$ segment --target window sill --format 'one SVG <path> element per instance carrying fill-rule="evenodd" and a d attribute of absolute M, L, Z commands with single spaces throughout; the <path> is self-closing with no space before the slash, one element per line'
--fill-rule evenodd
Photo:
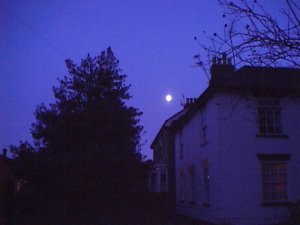
<path fill-rule="evenodd" d="M 260 205 L 263 207 L 278 207 L 291 206 L 294 204 L 290 202 L 264 202 Z"/>
<path fill-rule="evenodd" d="M 256 137 L 267 138 L 274 138 L 287 139 L 288 137 L 288 135 L 282 134 L 257 134 Z"/>

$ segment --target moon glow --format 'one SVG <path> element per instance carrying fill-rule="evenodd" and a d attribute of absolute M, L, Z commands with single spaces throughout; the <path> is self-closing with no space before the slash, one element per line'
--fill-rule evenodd
<path fill-rule="evenodd" d="M 169 93 L 168 96 L 167 94 L 165 98 L 167 102 L 171 102 L 173 98 L 172 97 Z"/>

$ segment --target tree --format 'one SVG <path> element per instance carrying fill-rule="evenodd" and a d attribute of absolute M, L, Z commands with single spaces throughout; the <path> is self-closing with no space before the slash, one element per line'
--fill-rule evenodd
<path fill-rule="evenodd" d="M 119 62 L 109 47 L 98 56 L 93 58 L 89 54 L 78 66 L 70 60 L 65 60 L 69 74 L 59 81 L 59 86 L 53 88 L 55 98 L 55 102 L 47 106 L 43 104 L 39 105 L 35 112 L 36 121 L 33 123 L 31 131 L 38 154 L 37 160 L 43 168 L 37 175 L 40 182 L 38 186 L 42 195 L 48 206 L 48 212 L 53 212 L 50 216 L 53 220 L 48 222 L 52 224 L 57 223 L 57 218 L 62 218 L 63 224 L 94 224 L 97 215 L 105 210 L 117 213 L 122 205 L 128 203 L 128 199 L 133 199 L 138 193 L 137 187 L 143 175 L 142 158 L 140 152 L 140 134 L 143 129 L 139 122 L 140 112 L 137 108 L 126 106 L 126 101 L 130 99 L 129 90 L 130 86 L 125 83 L 126 77 L 118 67 Z M 17 147 L 16 153 L 22 149 Z"/>
<path fill-rule="evenodd" d="M 208 59 L 204 60 L 198 55 L 195 56 L 198 65 L 208 74 L 212 57 L 218 57 L 223 53 L 232 58 L 234 65 L 238 66 L 242 65 L 263 66 L 287 66 L 299 68 L 300 64 L 300 6 L 296 1 L 290 0 L 286 0 L 284 6 L 280 11 L 281 20 L 279 21 L 269 13 L 258 0 L 250 1 L 245 0 L 239 1 L 218 0 L 224 11 L 223 17 L 226 21 L 224 25 L 224 33 L 220 34 L 216 32 L 212 35 L 208 35 L 204 32 L 205 37 L 209 40 L 209 45 L 201 44 L 202 49 L 205 51 Z"/>
<path fill-rule="evenodd" d="M 63 80 L 60 80 L 60 86 L 53 89 L 56 100 L 57 101 L 48 108 L 41 104 L 37 109 L 35 114 L 37 121 L 33 124 L 32 133 L 37 145 L 46 149 L 61 150 L 62 146 L 64 152 L 79 150 L 79 154 L 89 151 L 91 145 L 97 148 L 109 148 L 106 146 L 113 146 L 114 151 L 119 151 L 122 145 L 122 154 L 136 154 L 139 146 L 139 137 L 142 127 L 138 125 L 140 113 L 136 108 L 125 106 L 125 101 L 131 98 L 128 92 L 129 86 L 125 84 L 126 75 L 120 74 L 121 70 L 118 67 L 118 61 L 114 56 L 112 50 L 109 48 L 98 57 L 93 58 L 88 55 L 86 59 L 83 59 L 79 67 L 70 60 L 66 60 L 66 65 L 70 76 L 65 76 Z M 74 129 L 75 127 L 80 129 Z"/>

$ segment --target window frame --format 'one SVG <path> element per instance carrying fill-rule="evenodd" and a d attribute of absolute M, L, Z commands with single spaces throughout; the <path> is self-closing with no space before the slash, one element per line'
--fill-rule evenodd
<path fill-rule="evenodd" d="M 209 207 L 210 205 L 210 174 L 209 165 L 209 161 L 210 160 L 206 159 L 202 161 L 203 179 L 204 197 L 203 206 L 205 207 Z"/>
<path fill-rule="evenodd" d="M 283 134 L 282 121 L 282 109 L 280 103 L 280 99 L 278 98 L 258 98 L 257 101 L 257 115 L 258 135 L 261 136 L 282 136 Z"/>
<path fill-rule="evenodd" d="M 258 158 L 260 162 L 261 179 L 262 191 L 262 195 L 263 205 L 282 204 L 288 203 L 289 196 L 288 193 L 288 163 L 290 158 L 290 154 L 257 154 Z"/>
<path fill-rule="evenodd" d="M 190 185 L 191 194 L 189 203 L 191 204 L 189 205 L 196 205 L 196 182 L 195 171 L 195 167 L 196 166 L 193 165 L 189 166 L 188 171 L 189 171 Z"/>
<path fill-rule="evenodd" d="M 179 135 L 179 159 L 183 159 L 184 155 L 183 144 L 183 132 L 184 131 L 180 130 Z"/>
<path fill-rule="evenodd" d="M 159 175 L 159 177 L 160 181 L 159 179 L 160 187 L 160 192 L 168 192 L 168 177 L 167 168 L 160 168 Z"/>
<path fill-rule="evenodd" d="M 185 200 L 185 184 L 184 169 L 180 169 L 179 172 L 179 191 L 178 189 L 179 193 L 179 202 L 183 204 Z"/>
<path fill-rule="evenodd" d="M 207 128 L 208 128 L 206 120 L 206 115 L 205 108 L 203 108 L 202 112 L 201 110 L 200 121 L 200 145 L 203 146 L 207 144 L 208 144 L 207 133 Z"/>

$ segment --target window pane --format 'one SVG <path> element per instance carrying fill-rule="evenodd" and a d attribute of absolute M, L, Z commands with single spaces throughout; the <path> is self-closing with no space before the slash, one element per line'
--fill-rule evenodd
<path fill-rule="evenodd" d="M 279 134 L 282 132 L 281 123 L 281 115 L 279 106 L 279 100 L 271 99 L 266 99 L 264 100 L 259 100 L 258 103 L 258 107 L 257 111 L 258 115 L 259 131 L 262 134 Z"/>
<path fill-rule="evenodd" d="M 287 164 L 286 162 L 278 161 L 264 161 L 262 162 L 261 163 L 262 172 L 263 192 L 263 199 L 266 201 L 270 201 L 287 200 Z"/>

